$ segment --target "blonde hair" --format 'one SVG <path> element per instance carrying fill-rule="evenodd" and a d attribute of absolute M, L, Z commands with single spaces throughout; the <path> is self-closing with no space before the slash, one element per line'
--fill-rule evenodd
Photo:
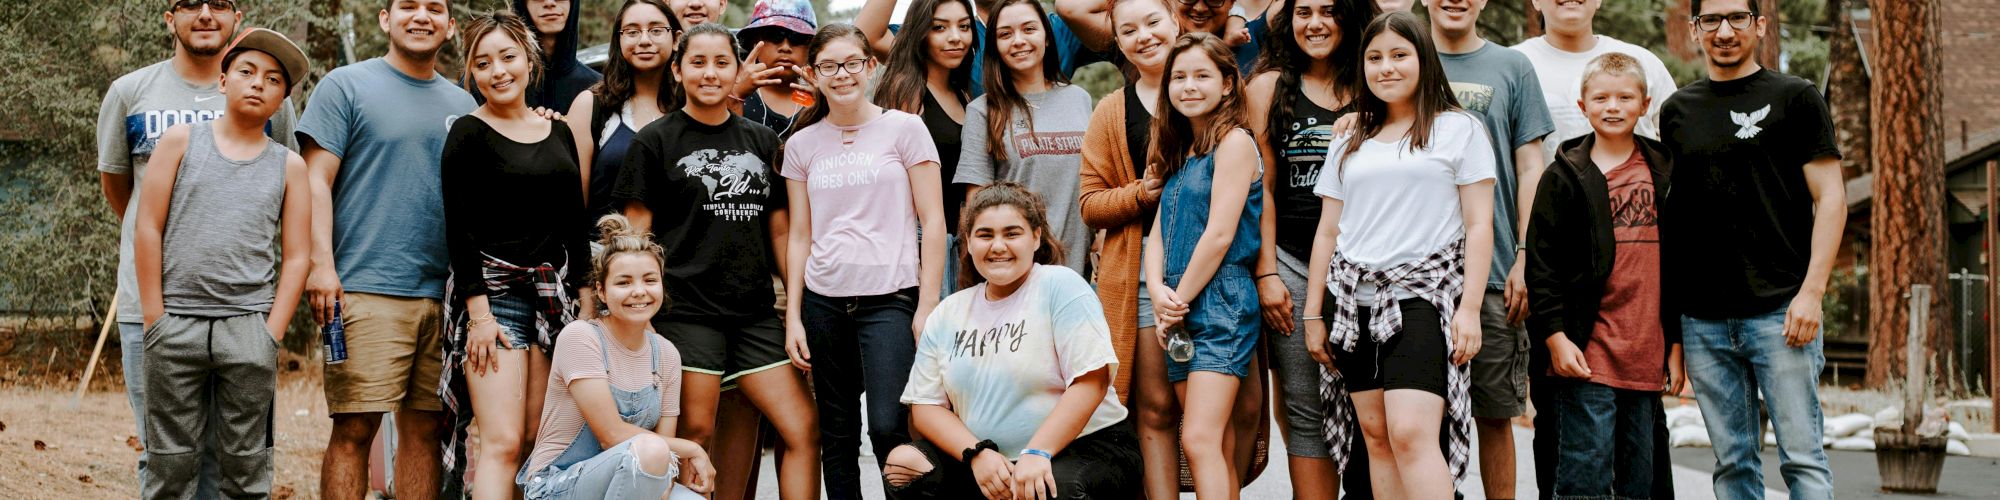
<path fill-rule="evenodd" d="M 503 33 L 520 47 L 527 58 L 530 68 L 525 87 L 532 88 L 540 83 L 544 69 L 543 56 L 538 38 L 522 18 L 508 10 L 496 10 L 471 16 L 463 28 L 463 79 L 469 92 L 478 95 L 479 87 L 474 75 L 473 62 L 476 49 L 485 36 L 496 31 Z"/>
<path fill-rule="evenodd" d="M 1586 65 L 1578 81 L 1579 97 L 1587 93 L 1590 79 L 1600 75 L 1617 76 L 1628 76 L 1637 81 L 1641 94 L 1649 93 L 1647 77 L 1643 67 L 1637 59 L 1629 55 L 1615 52 L 1609 52 L 1592 59 Z"/>
<path fill-rule="evenodd" d="M 598 242 L 602 249 L 593 253 L 590 284 L 603 291 L 611 263 L 618 257 L 630 253 L 635 253 L 651 257 L 663 273 L 665 271 L 663 247 L 654 241 L 649 231 L 633 227 L 629 220 L 621 214 L 606 214 L 597 220 L 596 226 L 600 234 Z M 665 311 L 671 304 L 671 300 L 663 292 L 661 310 Z"/>

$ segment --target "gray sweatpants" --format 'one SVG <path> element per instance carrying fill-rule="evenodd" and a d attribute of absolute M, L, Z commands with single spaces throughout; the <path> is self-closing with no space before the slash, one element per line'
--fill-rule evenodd
<path fill-rule="evenodd" d="M 218 467 L 218 490 L 227 498 L 268 498 L 273 477 L 271 415 L 274 403 L 277 344 L 265 327 L 265 315 L 260 313 L 218 318 L 191 317 L 165 314 L 144 332 L 144 364 L 146 389 L 144 439 L 147 464 L 141 481 L 144 499 L 193 499 L 201 458 L 207 451 L 202 436 L 212 422 Z"/>

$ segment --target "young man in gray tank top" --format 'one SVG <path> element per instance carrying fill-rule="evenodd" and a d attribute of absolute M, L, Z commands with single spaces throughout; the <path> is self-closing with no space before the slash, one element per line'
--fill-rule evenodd
<path fill-rule="evenodd" d="M 268 30 L 251 28 L 223 58 L 221 82 L 226 111 L 214 121 L 173 126 L 162 135 L 149 161 L 137 208 L 134 249 L 144 329 L 144 378 L 147 392 L 158 395 L 145 405 L 144 440 L 148 468 L 141 474 L 144 498 L 191 498 L 201 466 L 199 457 L 217 451 L 220 495 L 232 498 L 270 496 L 273 472 L 271 416 L 279 342 L 299 301 L 309 267 L 310 198 L 304 159 L 271 138 L 263 127 L 309 70 L 304 53 L 283 36 Z M 273 244 L 282 233 L 282 270 Z M 201 439 L 212 422 L 214 441 Z"/>

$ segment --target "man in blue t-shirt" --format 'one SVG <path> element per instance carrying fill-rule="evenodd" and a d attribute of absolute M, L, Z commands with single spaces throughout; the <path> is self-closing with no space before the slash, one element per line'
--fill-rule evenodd
<path fill-rule="evenodd" d="M 338 313 L 344 324 L 349 360 L 326 366 L 324 388 L 334 425 L 321 469 L 321 492 L 326 498 L 358 498 L 366 495 L 370 445 L 384 412 L 396 412 L 395 491 L 400 498 L 432 498 L 440 493 L 440 442 L 445 431 L 438 385 L 442 369 L 442 302 L 448 270 L 439 166 L 443 142 L 451 122 L 475 108 L 473 97 L 436 72 L 437 56 L 456 31 L 448 0 L 405 0 L 390 4 L 378 15 L 391 43 L 389 54 L 328 72 L 310 97 L 297 134 L 310 174 L 313 196 L 312 271 L 306 290 L 315 319 L 324 325 Z"/>
<path fill-rule="evenodd" d="M 1520 207 L 1532 207 L 1536 187 L 1546 166 L 1541 140 L 1555 130 L 1532 62 L 1519 52 L 1480 37 L 1476 23 L 1488 0 L 1425 0 L 1439 57 L 1459 104 L 1481 118 L 1492 142 L 1497 174 L 1494 211 L 1492 263 L 1481 313 L 1482 343 L 1471 364 L 1471 411 L 1477 431 L 1481 477 L 1487 498 L 1512 498 L 1516 494 L 1514 441 L 1510 420 L 1525 413 L 1531 342 L 1521 325 L 1527 314 L 1527 293 L 1520 240 L 1526 229 Z"/>

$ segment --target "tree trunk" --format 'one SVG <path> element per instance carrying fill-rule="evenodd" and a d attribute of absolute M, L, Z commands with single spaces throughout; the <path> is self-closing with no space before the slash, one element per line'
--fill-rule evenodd
<path fill-rule="evenodd" d="M 1538 10 L 1534 5 L 1534 0 L 1521 0 L 1522 8 L 1524 13 L 1522 25 L 1524 39 L 1541 36 L 1545 33 L 1545 28 L 1542 17 Z"/>
<path fill-rule="evenodd" d="M 1939 87 L 1931 76 L 1940 73 L 1938 0 L 1869 0 L 1873 17 L 1875 77 L 1871 93 L 1874 177 L 1869 283 L 1871 292 L 1870 343 L 1866 383 L 1876 389 L 1902 377 L 1906 354 L 1951 353 L 1949 293 L 1934 293 L 1927 333 L 1929 346 L 1907 346 L 1908 303 L 1904 296 L 1912 284 L 1928 284 L 1943 292 L 1946 288 L 1943 154 Z"/>
<path fill-rule="evenodd" d="M 1843 178 L 1853 178 L 1874 170 L 1870 157 L 1870 84 L 1869 69 L 1865 67 L 1862 49 L 1853 29 L 1851 9 L 1860 0 L 1829 0 L 1827 4 L 1827 24 L 1834 28 L 1828 39 L 1829 72 L 1827 85 L 1838 145 L 1843 154 Z"/>
<path fill-rule="evenodd" d="M 313 75 L 309 81 L 311 85 L 316 85 L 319 76 L 332 69 L 345 63 L 341 56 L 342 38 L 338 25 L 343 3 L 339 0 L 319 0 L 311 3 L 312 20 L 307 29 L 307 50 L 311 60 L 316 62 L 315 67 L 317 75 Z"/>

